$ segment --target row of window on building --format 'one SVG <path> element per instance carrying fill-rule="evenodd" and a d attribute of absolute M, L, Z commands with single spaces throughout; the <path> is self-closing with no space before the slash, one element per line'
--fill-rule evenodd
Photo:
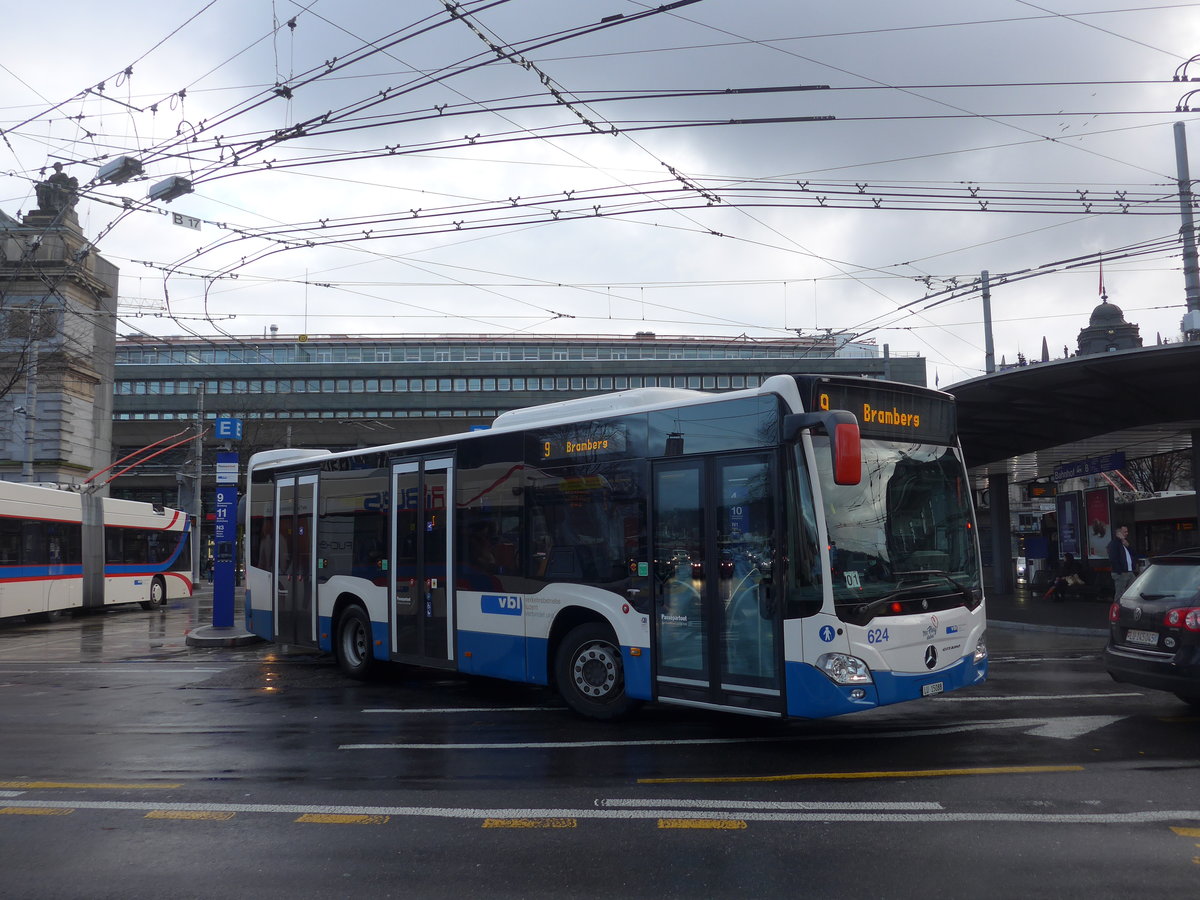
<path fill-rule="evenodd" d="M 185 395 L 198 393 L 198 385 L 203 384 L 205 393 L 210 395 L 327 393 L 354 394 L 438 392 L 445 393 L 494 392 L 596 391 L 600 392 L 648 387 L 670 387 L 700 390 L 726 390 L 758 387 L 761 382 L 761 375 L 643 375 L 639 376 L 595 376 L 395 378 L 281 379 L 220 379 L 199 381 L 118 379 L 115 388 L 118 396 L 153 395 Z"/>
<path fill-rule="evenodd" d="M 764 359 L 769 358 L 792 359 L 831 356 L 858 356 L 873 355 L 856 346 L 839 348 L 836 354 L 830 349 L 804 345 L 769 346 L 691 346 L 647 341 L 643 343 L 612 345 L 592 345 L 584 344 L 535 346 L 525 345 L 492 346 L 482 343 L 455 345 L 319 345 L 291 342 L 263 346 L 174 348 L 166 347 L 117 347 L 116 365 L 251 364 L 274 363 L 291 364 L 346 363 L 562 361 L 579 360 Z"/>
<path fill-rule="evenodd" d="M 429 409 L 407 410 L 403 409 L 305 410 L 248 410 L 235 413 L 238 418 L 258 420 L 295 420 L 312 419 L 333 420 L 366 419 L 427 418 L 494 418 L 506 409 L 457 409 Z M 119 421 L 195 421 L 196 410 L 146 412 L 122 411 L 114 413 L 113 419 Z M 205 412 L 205 420 L 212 421 L 229 413 Z"/>

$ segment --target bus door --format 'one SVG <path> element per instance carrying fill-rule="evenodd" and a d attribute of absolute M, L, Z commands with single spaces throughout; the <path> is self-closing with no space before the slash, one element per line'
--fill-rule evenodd
<path fill-rule="evenodd" d="M 449 458 L 398 460 L 392 466 L 392 533 L 394 540 L 391 571 L 392 639 L 396 660 L 451 667 L 454 659 L 453 581 L 450 577 L 453 527 L 453 460 Z"/>
<path fill-rule="evenodd" d="M 314 514 L 316 508 L 318 475 L 286 476 L 278 479 L 275 486 L 275 533 L 274 574 L 277 641 L 284 644 L 313 645 L 316 641 L 316 600 L 314 592 L 316 583 L 316 532 Z"/>
<path fill-rule="evenodd" d="M 782 612 L 771 570 L 775 559 L 776 507 L 779 491 L 774 458 L 766 452 L 666 460 L 653 464 L 653 556 L 655 567 L 654 660 L 658 698 L 705 707 L 735 708 L 743 712 L 758 711 L 765 715 L 782 714 Z"/>

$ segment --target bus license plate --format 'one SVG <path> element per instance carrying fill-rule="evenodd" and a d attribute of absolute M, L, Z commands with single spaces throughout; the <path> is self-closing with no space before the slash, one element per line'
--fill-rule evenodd
<path fill-rule="evenodd" d="M 944 682 L 937 682 L 933 683 L 922 685 L 922 696 L 929 696 L 939 694 L 944 691 Z"/>
<path fill-rule="evenodd" d="M 1126 632 L 1126 642 L 1145 645 L 1157 646 L 1159 637 L 1158 632 L 1131 629 Z"/>

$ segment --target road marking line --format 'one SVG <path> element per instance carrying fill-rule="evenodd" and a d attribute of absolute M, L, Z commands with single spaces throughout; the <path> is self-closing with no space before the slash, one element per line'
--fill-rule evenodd
<path fill-rule="evenodd" d="M 354 807 L 289 804 L 170 804 L 130 801 L 27 801 L 21 808 L 30 808 L 74 811 L 87 809 L 109 811 L 195 810 L 252 813 L 382 816 L 468 820 L 509 819 L 652 820 L 671 817 L 674 809 L 645 810 L 585 808 L 563 809 L 512 809 L 413 807 Z M 840 812 L 742 811 L 736 817 L 720 812 L 695 811 L 691 817 L 721 820 L 735 818 L 746 821 L 788 823 L 874 823 L 897 824 L 962 823 L 1025 823 L 1043 825 L 1081 824 L 1086 825 L 1177 824 L 1183 822 L 1200 823 L 1200 808 L 1103 813 L 1069 813 L 936 811 L 924 812 L 883 811 Z"/>
<path fill-rule="evenodd" d="M 181 783 L 80 783 L 44 781 L 34 782 L 14 781 L 16 782 L 0 782 L 0 788 L 25 789 L 114 789 L 135 790 L 158 789 L 178 789 L 185 786 Z"/>
<path fill-rule="evenodd" d="M 6 807 L 0 809 L 0 815 L 44 815 L 48 816 L 63 815 L 68 815 L 74 812 L 74 808 L 52 808 L 30 807 Z"/>
<path fill-rule="evenodd" d="M 1140 692 L 1114 692 L 1106 693 L 1068 694 L 1058 695 L 1017 695 L 952 697 L 943 695 L 932 699 L 934 703 L 995 702 L 1010 702 L 1017 701 L 1021 702 L 1043 700 L 1106 699 L 1117 697 L 1140 697 L 1145 695 Z"/>
<path fill-rule="evenodd" d="M 390 820 L 390 816 L 386 815 L 309 813 L 298 817 L 295 821 L 299 823 L 330 824 L 351 824 L 374 825 L 386 824 Z"/>
<path fill-rule="evenodd" d="M 640 799 L 609 798 L 596 800 L 597 806 L 603 808 L 638 808 L 645 807 L 678 808 L 774 810 L 829 811 L 874 810 L 900 810 L 911 811 L 944 809 L 941 803 L 924 801 L 906 802 L 808 802 L 672 799 Z"/>
<path fill-rule="evenodd" d="M 489 750 L 514 749 L 526 750 L 533 749 L 581 749 L 611 747 L 705 745 L 812 740 L 812 737 L 782 737 L 736 738 L 675 739 L 659 740 L 599 741 L 563 741 L 508 743 L 448 743 L 444 744 L 430 743 L 375 743 L 339 745 L 338 750 Z"/>
<path fill-rule="evenodd" d="M 483 821 L 482 828 L 577 828 L 577 819 L 573 818 L 514 818 L 502 819 L 488 818 Z"/>
<path fill-rule="evenodd" d="M 737 830 L 748 828 L 746 821 L 733 819 L 721 820 L 697 819 L 659 819 L 657 825 L 658 829 L 714 829 Z"/>
<path fill-rule="evenodd" d="M 970 775 L 1019 774 L 1041 774 L 1083 771 L 1084 767 L 1080 765 L 1058 766 L 1028 766 L 971 768 L 833 773 L 803 773 L 763 776 L 684 777 L 670 778 L 639 778 L 636 783 L 645 784 L 701 783 L 740 783 L 815 780 L 857 780 L 922 777 L 938 777 Z"/>
<path fill-rule="evenodd" d="M 435 714 L 468 713 L 475 714 L 497 712 L 563 712 L 562 708 L 548 707 L 498 707 L 476 708 L 364 708 L 362 712 L 368 714 Z"/>
<path fill-rule="evenodd" d="M 1063 740 L 1072 740 L 1122 720 L 1123 716 L 1098 715 L 1030 718 L 1012 718 L 962 723 L 945 727 L 914 728 L 892 731 L 859 731 L 830 734 L 781 735 L 765 737 L 587 741 L 444 743 L 371 743 L 338 745 L 338 750 L 404 750 L 408 751 L 585 749 L 617 747 L 663 747 L 730 744 L 826 742 L 905 737 L 925 738 L 987 730 L 1019 728 L 1032 735 Z"/>
<path fill-rule="evenodd" d="M 1171 830 L 1180 836 L 1200 838 L 1200 828 L 1189 828 L 1172 826 Z"/>
<path fill-rule="evenodd" d="M 150 819 L 193 820 L 207 820 L 226 821 L 234 818 L 237 813 L 193 810 L 155 810 L 146 814 L 145 818 Z"/>

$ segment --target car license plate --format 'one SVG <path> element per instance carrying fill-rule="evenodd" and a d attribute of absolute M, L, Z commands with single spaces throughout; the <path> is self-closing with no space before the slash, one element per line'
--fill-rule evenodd
<path fill-rule="evenodd" d="M 1131 629 L 1126 632 L 1126 641 L 1129 643 L 1154 646 L 1158 645 L 1159 636 L 1157 632 Z"/>
<path fill-rule="evenodd" d="M 944 691 L 944 682 L 936 682 L 923 685 L 922 688 L 922 696 L 929 696 L 939 694 Z"/>

